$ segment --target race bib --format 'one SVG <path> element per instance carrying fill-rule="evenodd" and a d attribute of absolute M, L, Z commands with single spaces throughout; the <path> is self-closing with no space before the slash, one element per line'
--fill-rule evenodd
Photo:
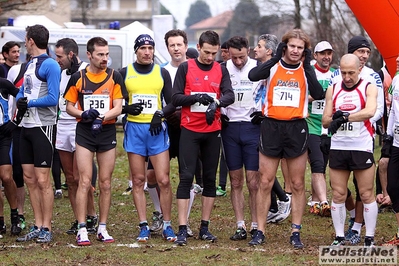
<path fill-rule="evenodd" d="M 314 100 L 312 103 L 311 113 L 313 114 L 317 114 L 321 115 L 323 114 L 325 101 L 323 100 Z"/>
<path fill-rule="evenodd" d="M 142 103 L 143 111 L 140 113 L 145 114 L 154 114 L 158 109 L 158 99 L 157 95 L 153 94 L 133 94 L 131 95 L 132 103 Z"/>
<path fill-rule="evenodd" d="M 190 106 L 190 111 L 193 112 L 201 112 L 205 113 L 208 107 L 208 106 L 203 105 L 197 102 L 197 103 L 194 104 Z M 202 94 L 206 93 L 207 94 L 215 99 L 216 97 L 216 93 L 202 92 L 191 92 L 191 95 Z"/>
<path fill-rule="evenodd" d="M 393 130 L 395 140 L 399 142 L 399 122 L 395 122 Z"/>
<path fill-rule="evenodd" d="M 24 123 L 30 123 L 28 124 L 35 123 L 35 120 L 33 112 L 28 108 L 24 115 L 23 119 L 24 121 Z"/>
<path fill-rule="evenodd" d="M 84 107 L 84 111 L 85 111 L 92 108 L 97 110 L 101 115 L 103 115 L 108 111 L 110 110 L 110 99 L 109 95 L 98 95 L 94 94 L 92 95 L 84 95 L 83 97 Z"/>
<path fill-rule="evenodd" d="M 249 108 L 253 106 L 254 102 L 252 96 L 252 88 L 235 88 L 234 91 L 235 97 L 235 101 L 233 105 L 233 106 L 245 108 Z"/>
<path fill-rule="evenodd" d="M 336 132 L 337 136 L 350 137 L 358 137 L 360 136 L 360 132 L 361 122 L 349 122 L 342 124 L 338 131 Z"/>
<path fill-rule="evenodd" d="M 295 87 L 294 87 L 275 86 L 273 90 L 273 106 L 280 106 L 295 107 L 299 107 L 300 97 L 300 89 Z"/>

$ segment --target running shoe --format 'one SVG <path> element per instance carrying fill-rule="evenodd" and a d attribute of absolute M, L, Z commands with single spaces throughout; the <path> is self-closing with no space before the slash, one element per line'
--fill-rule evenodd
<path fill-rule="evenodd" d="M 188 223 L 187 226 L 187 237 L 193 237 L 194 236 L 193 232 L 190 227 Z"/>
<path fill-rule="evenodd" d="M 65 232 L 70 235 L 76 235 L 78 231 L 78 222 L 76 219 L 72 224 L 70 229 L 69 229 Z"/>
<path fill-rule="evenodd" d="M 322 203 L 319 207 L 319 215 L 322 217 L 331 217 L 331 208 L 329 204 L 327 203 Z"/>
<path fill-rule="evenodd" d="M 23 236 L 16 239 L 17 242 L 24 242 L 29 241 L 35 239 L 39 237 L 40 229 L 36 226 L 32 226 L 30 229 L 29 233 Z"/>
<path fill-rule="evenodd" d="M 348 236 L 349 239 L 347 240 L 353 245 L 355 245 L 361 242 L 361 237 L 359 233 L 355 230 L 351 230 L 351 232 Z"/>
<path fill-rule="evenodd" d="M 157 232 L 163 229 L 163 216 L 160 212 L 156 211 L 154 213 L 153 211 L 152 223 L 150 227 L 150 231 L 153 232 Z"/>
<path fill-rule="evenodd" d="M 320 211 L 320 207 L 319 203 L 315 203 L 314 205 L 310 207 L 309 212 L 312 214 L 319 215 Z"/>
<path fill-rule="evenodd" d="M 257 228 L 252 228 L 250 232 L 251 236 L 252 239 L 255 235 L 257 231 Z"/>
<path fill-rule="evenodd" d="M 19 219 L 20 226 L 23 231 L 26 227 L 26 224 L 25 217 L 22 215 L 18 215 Z"/>
<path fill-rule="evenodd" d="M 0 234 L 6 234 L 6 225 L 4 224 L 2 225 L 0 225 Z"/>
<path fill-rule="evenodd" d="M 258 230 L 257 230 L 255 234 L 253 236 L 251 240 L 248 244 L 251 246 L 261 245 L 261 244 L 265 242 L 265 237 L 262 231 Z"/>
<path fill-rule="evenodd" d="M 275 223 L 275 218 L 279 215 L 278 211 L 274 212 L 273 211 L 269 211 L 267 217 L 267 221 L 265 222 L 270 223 Z"/>
<path fill-rule="evenodd" d="M 345 238 L 343 237 L 336 237 L 333 242 L 332 242 L 330 246 L 333 247 L 339 247 L 345 245 Z"/>
<path fill-rule="evenodd" d="M 364 247 L 372 248 L 375 247 L 374 237 L 372 237 L 366 236 L 365 238 Z"/>
<path fill-rule="evenodd" d="M 131 195 L 132 191 L 132 187 L 129 186 L 122 194 L 123 195 Z"/>
<path fill-rule="evenodd" d="M 234 236 L 233 234 L 230 238 L 230 240 L 236 241 L 239 240 L 243 240 L 247 239 L 247 233 L 245 229 L 241 227 L 240 227 L 235 231 Z"/>
<path fill-rule="evenodd" d="M 212 242 L 212 243 L 217 241 L 217 237 L 211 234 L 208 229 L 207 227 L 202 227 L 204 228 L 200 228 L 199 237 L 202 240 L 204 240 Z"/>
<path fill-rule="evenodd" d="M 54 198 L 55 199 L 62 199 L 63 198 L 63 194 L 61 190 L 59 191 L 55 191 Z"/>
<path fill-rule="evenodd" d="M 348 221 L 348 229 L 345 233 L 345 240 L 349 241 L 353 234 L 352 232 L 352 228 L 354 224 L 355 220 L 355 218 L 350 218 Z"/>
<path fill-rule="evenodd" d="M 283 221 L 289 217 L 291 210 L 291 201 L 289 196 L 288 198 L 290 199 L 286 202 L 282 201 L 278 201 L 278 215 L 274 218 L 274 222 L 277 223 L 279 223 Z"/>
<path fill-rule="evenodd" d="M 290 237 L 290 242 L 292 246 L 296 249 L 302 249 L 304 246 L 300 239 L 300 233 L 298 232 L 293 232 L 291 236 Z"/>
<path fill-rule="evenodd" d="M 399 246 L 399 239 L 398 234 L 395 234 L 394 237 L 382 245 L 385 246 Z"/>
<path fill-rule="evenodd" d="M 201 186 L 197 184 L 193 184 L 193 189 L 195 194 L 202 194 L 203 188 Z"/>
<path fill-rule="evenodd" d="M 97 233 L 97 240 L 98 240 L 104 243 L 112 243 L 114 242 L 114 238 L 108 234 L 107 230 L 105 229 L 99 229 Z"/>
<path fill-rule="evenodd" d="M 40 230 L 38 238 L 36 239 L 36 243 L 50 243 L 52 241 L 53 237 L 52 232 L 48 231 L 49 230 L 44 230 L 42 227 L 41 230 Z"/>
<path fill-rule="evenodd" d="M 146 225 L 140 227 L 140 232 L 138 238 L 137 236 L 137 241 L 142 243 L 146 243 L 148 240 L 150 236 L 150 231 L 148 226 Z"/>
<path fill-rule="evenodd" d="M 218 186 L 216 192 L 216 196 L 225 196 L 227 195 L 227 191 L 222 189 L 221 186 Z"/>
<path fill-rule="evenodd" d="M 86 220 L 86 228 L 88 233 L 91 234 L 96 234 L 97 230 L 97 226 L 98 218 L 97 216 L 93 216 L 87 215 Z"/>
<path fill-rule="evenodd" d="M 66 190 L 68 190 L 68 184 L 67 183 L 63 183 L 61 186 L 61 189 Z"/>
<path fill-rule="evenodd" d="M 170 242 L 174 242 L 176 240 L 176 236 L 171 226 L 167 226 L 166 229 L 163 230 L 162 235 L 164 239 Z"/>
<path fill-rule="evenodd" d="M 19 222 L 15 223 L 12 223 L 11 228 L 11 235 L 13 235 L 18 236 L 21 232 L 22 230 L 20 226 Z"/>
<path fill-rule="evenodd" d="M 16 235 L 18 236 L 21 232 L 22 230 L 20 226 L 18 214 L 16 213 L 12 213 L 11 216 L 11 235 Z"/>
<path fill-rule="evenodd" d="M 76 237 L 77 245 L 80 246 L 87 246 L 91 245 L 91 243 L 88 237 L 88 233 L 86 227 L 83 227 L 79 229 L 77 234 Z"/>
<path fill-rule="evenodd" d="M 180 229 L 178 233 L 176 238 L 175 243 L 180 246 L 185 246 L 187 243 L 187 230 L 185 229 Z"/>

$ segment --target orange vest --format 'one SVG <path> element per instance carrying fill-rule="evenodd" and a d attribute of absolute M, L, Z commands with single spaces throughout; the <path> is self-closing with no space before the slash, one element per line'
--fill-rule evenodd
<path fill-rule="evenodd" d="M 284 68 L 279 61 L 276 65 L 271 68 L 269 78 L 267 79 L 266 100 L 262 109 L 264 116 L 278 120 L 290 120 L 306 118 L 308 113 L 308 87 L 307 82 L 302 64 L 297 68 L 295 69 Z"/>

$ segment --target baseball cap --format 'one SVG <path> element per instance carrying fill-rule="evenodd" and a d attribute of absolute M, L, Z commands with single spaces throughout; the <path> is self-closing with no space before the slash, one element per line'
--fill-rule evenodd
<path fill-rule="evenodd" d="M 332 50 L 333 52 L 333 49 L 330 43 L 326 41 L 322 41 L 318 43 L 315 47 L 314 51 L 315 53 L 317 52 L 321 52 L 327 50 Z"/>

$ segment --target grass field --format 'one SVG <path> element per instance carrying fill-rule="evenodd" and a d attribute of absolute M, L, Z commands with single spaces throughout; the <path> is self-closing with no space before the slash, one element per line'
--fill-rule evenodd
<path fill-rule="evenodd" d="M 248 246 L 248 241 L 234 242 L 228 239 L 234 232 L 236 223 L 229 197 L 217 197 L 211 218 L 210 231 L 219 237 L 217 243 L 209 244 L 195 238 L 189 238 L 187 247 L 179 247 L 164 241 L 160 235 L 153 235 L 148 244 L 137 244 L 136 239 L 138 232 L 138 217 L 132 201 L 132 196 L 121 196 L 127 186 L 128 166 L 127 157 L 122 148 L 122 133 L 118 131 L 118 156 L 112 182 L 112 205 L 107 226 L 109 233 L 117 240 L 112 244 L 105 244 L 95 241 L 95 236 L 89 236 L 92 241 L 92 246 L 86 247 L 77 247 L 74 237 L 65 233 L 74 219 L 72 213 L 66 191 L 63 198 L 55 201 L 53 221 L 54 241 L 48 245 L 40 245 L 33 242 L 21 243 L 15 242 L 15 237 L 11 237 L 8 232 L 0 242 L 0 265 L 300 265 L 318 265 L 318 246 L 323 245 L 328 245 L 333 241 L 334 233 L 331 218 L 323 218 L 309 214 L 307 206 L 304 217 L 301 238 L 305 245 L 303 250 L 293 250 L 288 242 L 290 234 L 290 218 L 278 225 L 272 224 L 267 226 L 266 237 L 266 244 L 253 248 Z M 376 237 L 377 245 L 392 236 L 396 229 L 396 224 L 393 213 L 381 213 L 378 218 Z M 198 234 L 201 204 L 200 197 L 196 197 L 190 217 L 190 223 L 194 233 Z M 172 160 L 170 175 L 174 193 L 178 183 L 177 165 L 176 160 Z M 28 224 L 33 224 L 33 216 L 28 197 L 26 203 L 26 216 Z M 177 231 L 177 208 L 174 200 L 172 214 L 172 224 Z M 306 176 L 306 196 L 309 196 L 310 184 L 310 174 L 308 168 Z M 153 209 L 149 199 L 147 205 L 147 217 L 150 221 Z M 5 202 L 5 219 L 9 227 L 9 206 Z M 247 227 L 250 221 L 248 212 L 246 217 Z M 282 182 L 281 172 L 277 175 Z M 330 188 L 327 193 L 332 194 Z M 374 155 L 377 159 L 379 154 Z"/>

